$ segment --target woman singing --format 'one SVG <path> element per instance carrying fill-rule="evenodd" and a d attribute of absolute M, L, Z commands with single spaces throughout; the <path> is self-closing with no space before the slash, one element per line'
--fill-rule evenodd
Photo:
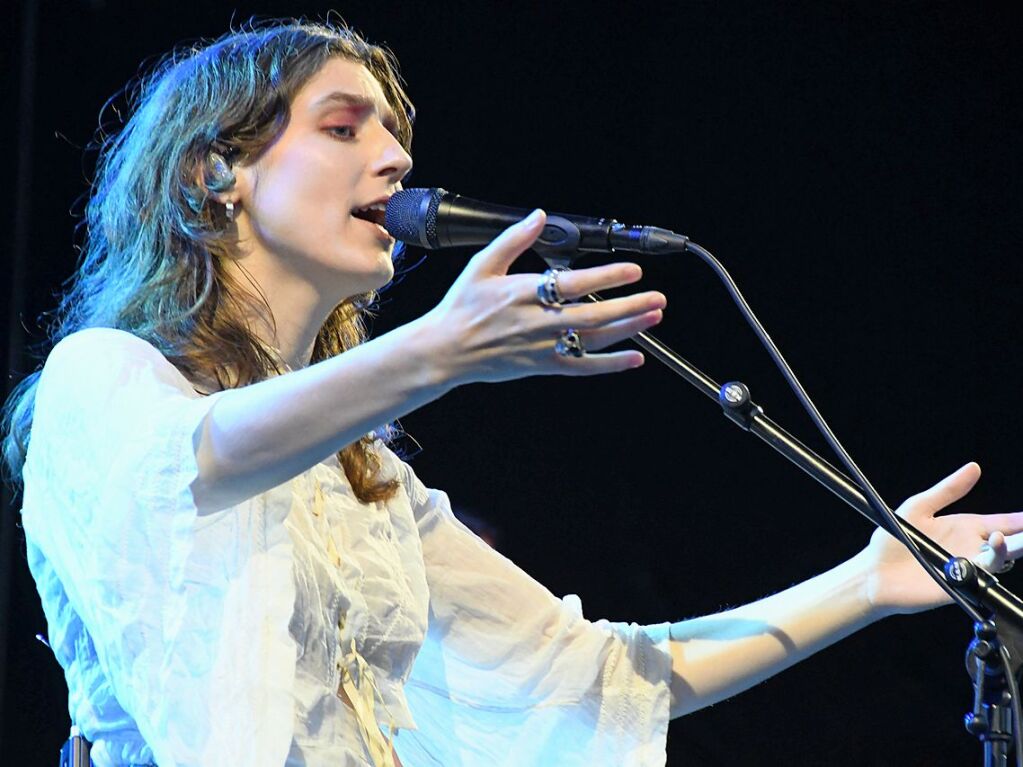
<path fill-rule="evenodd" d="M 80 267 L 62 299 L 45 365 L 22 383 L 7 405 L 5 459 L 23 486 L 23 519 L 29 562 L 48 619 L 50 644 L 66 673 L 71 717 L 90 741 L 95 765 L 356 767 L 663 765 L 668 720 L 737 693 L 886 615 L 922 610 L 945 602 L 944 595 L 894 539 L 878 531 L 859 555 L 804 583 L 723 616 L 646 626 L 587 621 L 576 599 L 559 600 L 455 520 L 445 494 L 428 488 L 388 447 L 388 424 L 462 384 L 548 374 L 589 375 L 626 371 L 644 362 L 638 351 L 601 351 L 661 321 L 666 299 L 657 292 L 636 293 L 598 304 L 571 302 L 589 293 L 631 284 L 641 277 L 637 265 L 622 263 L 544 276 L 506 273 L 541 231 L 545 216 L 538 210 L 474 257 L 440 304 L 422 317 L 372 341 L 364 339 L 363 313 L 393 274 L 394 241 L 381 226 L 383 206 L 409 172 L 412 110 L 391 56 L 343 27 L 289 22 L 251 28 L 167 58 L 136 90 L 130 120 L 103 145 L 87 213 L 87 237 Z M 933 515 L 968 492 L 980 474 L 971 463 L 902 506 L 899 512 L 945 547 L 998 571 L 1020 553 L 1004 537 L 1023 530 L 1023 515 Z M 737 623 L 763 630 L 734 633 Z"/>

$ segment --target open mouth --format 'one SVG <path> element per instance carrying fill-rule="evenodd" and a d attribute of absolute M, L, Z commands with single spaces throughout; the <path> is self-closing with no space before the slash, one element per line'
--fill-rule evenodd
<path fill-rule="evenodd" d="M 362 208 L 354 209 L 351 214 L 357 218 L 376 224 L 382 228 L 385 226 L 386 212 L 386 205 L 383 203 L 376 203 Z"/>

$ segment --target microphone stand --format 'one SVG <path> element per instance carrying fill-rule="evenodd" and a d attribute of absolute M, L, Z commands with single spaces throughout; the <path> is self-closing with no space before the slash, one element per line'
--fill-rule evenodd
<path fill-rule="evenodd" d="M 974 687 L 973 705 L 964 718 L 966 729 L 983 742 L 985 767 L 1008 767 L 1013 744 L 1012 696 L 1006 673 L 1018 680 L 1023 658 L 1023 601 L 999 583 L 996 577 L 977 567 L 966 557 L 954 557 L 907 521 L 899 519 L 899 524 L 927 560 L 945 575 L 946 582 L 968 602 L 988 615 L 987 619 L 974 625 L 974 637 L 966 652 L 966 668 Z M 886 521 L 877 518 L 867 499 L 855 483 L 765 415 L 763 409 L 753 401 L 745 384 L 735 381 L 720 385 L 656 338 L 641 331 L 632 339 L 642 348 L 705 395 L 718 403 L 727 417 L 742 429 L 758 437 L 876 525 L 887 529 Z M 543 255 L 552 265 L 567 266 L 564 256 L 550 257 Z M 602 300 L 598 294 L 590 294 L 587 299 L 594 302 Z M 1009 667 L 1002 661 L 1008 657 Z"/>

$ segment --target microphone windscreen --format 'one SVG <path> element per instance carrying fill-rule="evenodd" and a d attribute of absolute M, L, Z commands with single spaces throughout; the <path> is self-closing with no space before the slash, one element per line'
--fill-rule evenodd
<path fill-rule="evenodd" d="M 438 246 L 436 226 L 438 207 L 445 192 L 441 189 L 429 188 L 414 188 L 397 191 L 388 201 L 385 213 L 385 227 L 389 234 L 401 241 L 427 248 L 434 248 Z"/>

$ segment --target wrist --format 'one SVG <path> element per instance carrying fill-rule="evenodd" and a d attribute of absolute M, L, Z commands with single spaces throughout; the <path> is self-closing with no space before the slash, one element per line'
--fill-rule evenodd
<path fill-rule="evenodd" d="M 458 378 L 458 372 L 454 363 L 454 356 L 445 341 L 446 335 L 433 313 L 431 312 L 393 331 L 400 336 L 396 340 L 399 353 L 406 357 L 406 361 L 412 372 L 416 387 L 429 393 L 438 398 L 462 383 Z"/>
<path fill-rule="evenodd" d="M 857 585 L 858 595 L 865 620 L 869 622 L 874 622 L 898 613 L 898 609 L 884 598 L 884 592 L 876 564 L 869 548 L 865 548 L 844 563 L 849 568 L 850 576 Z"/>

